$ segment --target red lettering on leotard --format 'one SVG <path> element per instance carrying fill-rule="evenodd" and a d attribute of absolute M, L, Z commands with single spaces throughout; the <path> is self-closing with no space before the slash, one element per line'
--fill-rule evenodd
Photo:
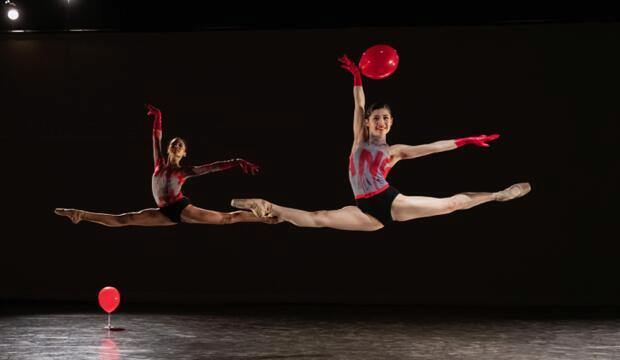
<path fill-rule="evenodd" d="M 353 156 L 353 153 L 349 158 L 349 171 L 351 176 L 355 176 L 356 172 L 355 167 Z"/>
<path fill-rule="evenodd" d="M 185 177 L 183 173 L 181 172 L 177 172 L 176 175 L 179 185 L 182 185 L 185 181 Z"/>
<path fill-rule="evenodd" d="M 389 172 L 391 169 L 392 168 L 387 166 L 387 165 L 389 162 L 389 158 L 385 158 L 380 167 L 384 178 L 387 178 L 387 176 Z"/>
<path fill-rule="evenodd" d="M 371 152 L 365 149 L 361 149 L 359 156 L 358 169 L 355 168 L 355 163 L 353 160 L 353 155 L 350 156 L 349 161 L 349 171 L 351 176 L 355 176 L 356 174 L 360 177 L 364 177 L 364 169 L 367 164 L 369 173 L 370 172 L 371 176 L 369 180 L 376 182 L 376 176 L 378 171 L 381 171 L 384 180 L 391 169 L 392 168 L 388 166 L 390 159 L 389 157 L 384 157 L 384 153 L 382 151 L 378 151 L 373 159 Z"/>
<path fill-rule="evenodd" d="M 362 149 L 359 159 L 359 167 L 360 173 L 364 171 L 365 164 L 368 164 L 369 170 L 373 178 L 375 177 L 378 170 L 381 169 L 383 175 L 385 172 L 385 167 L 389 161 L 388 158 L 383 159 L 383 152 L 378 151 L 373 160 L 371 152 L 365 149 Z"/>

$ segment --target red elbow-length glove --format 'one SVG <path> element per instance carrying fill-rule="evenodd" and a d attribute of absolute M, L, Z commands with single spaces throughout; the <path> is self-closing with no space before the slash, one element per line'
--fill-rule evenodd
<path fill-rule="evenodd" d="M 354 77 L 354 86 L 362 86 L 362 81 L 361 74 L 359 69 L 354 62 L 351 61 L 347 56 L 348 55 L 344 55 L 341 57 L 337 59 L 341 62 L 341 67 L 350 72 Z"/>
<path fill-rule="evenodd" d="M 468 144 L 475 145 L 481 147 L 489 147 L 488 141 L 492 141 L 497 139 L 501 135 L 497 134 L 486 136 L 488 135 L 482 135 L 476 136 L 457 139 L 454 140 L 457 147 L 461 147 Z"/>
<path fill-rule="evenodd" d="M 160 110 L 152 105 L 148 104 L 145 104 L 146 108 L 148 109 L 147 116 L 154 116 L 153 132 L 154 131 L 161 131 L 162 129 L 162 115 Z"/>

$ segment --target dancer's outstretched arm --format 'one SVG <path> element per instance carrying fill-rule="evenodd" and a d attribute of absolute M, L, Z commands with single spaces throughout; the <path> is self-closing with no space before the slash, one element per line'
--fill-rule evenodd
<path fill-rule="evenodd" d="M 485 135 L 449 140 L 443 140 L 434 142 L 429 144 L 418 145 L 412 146 L 399 144 L 390 146 L 390 154 L 392 157 L 392 163 L 402 160 L 415 158 L 441 152 L 452 150 L 469 144 L 481 147 L 489 147 L 488 142 L 499 138 L 499 134 L 488 135 L 490 136 Z"/>
<path fill-rule="evenodd" d="M 223 161 L 219 161 L 212 163 L 196 166 L 192 166 L 187 168 L 187 176 L 197 176 L 209 173 L 217 172 L 227 170 L 239 166 L 246 174 L 249 173 L 255 175 L 259 170 L 258 166 L 243 159 L 237 158 L 239 159 L 235 159 Z"/>
<path fill-rule="evenodd" d="M 155 117 L 154 118 L 152 135 L 153 141 L 153 146 L 154 166 L 157 168 L 164 160 L 161 144 L 162 136 L 162 115 L 160 110 L 149 104 L 145 104 L 148 110 L 147 115 Z"/>
<path fill-rule="evenodd" d="M 347 70 L 353 75 L 354 79 L 353 93 L 354 97 L 354 117 L 353 121 L 354 145 L 364 140 L 364 129 L 365 97 L 362 85 L 362 80 L 360 71 L 356 65 L 345 55 L 344 55 L 338 59 L 341 63 L 341 67 Z"/>

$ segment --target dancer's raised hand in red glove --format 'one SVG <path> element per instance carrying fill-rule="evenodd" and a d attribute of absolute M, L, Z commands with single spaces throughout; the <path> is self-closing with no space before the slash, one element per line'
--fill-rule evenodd
<path fill-rule="evenodd" d="M 153 130 L 161 132 L 162 128 L 162 115 L 160 110 L 152 105 L 149 104 L 145 104 L 145 107 L 148 109 L 147 116 L 154 116 L 154 121 Z"/>
<path fill-rule="evenodd" d="M 161 111 L 157 108 L 154 106 L 149 104 L 145 104 L 145 106 L 148 110 L 147 115 L 161 115 Z"/>
<path fill-rule="evenodd" d="M 347 56 L 348 55 L 344 55 L 341 57 L 337 59 L 341 62 L 341 67 L 346 70 L 350 72 L 354 77 L 354 86 L 362 86 L 362 80 L 360 71 L 356 64 L 350 60 Z"/>
<path fill-rule="evenodd" d="M 244 173 L 254 175 L 259 172 L 259 168 L 258 166 L 243 159 L 237 159 L 239 165 L 243 171 Z"/>

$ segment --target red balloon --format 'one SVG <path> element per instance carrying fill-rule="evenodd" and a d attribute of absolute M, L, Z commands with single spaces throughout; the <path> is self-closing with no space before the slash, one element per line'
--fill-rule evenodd
<path fill-rule="evenodd" d="M 394 73 L 398 66 L 399 60 L 399 56 L 394 48 L 385 44 L 378 44 L 380 45 L 375 45 L 367 49 L 362 55 L 360 59 L 359 66 L 361 73 L 365 76 L 372 79 L 384 79 Z"/>
<path fill-rule="evenodd" d="M 116 288 L 112 287 L 106 287 L 99 291 L 98 299 L 99 303 L 102 309 L 108 313 L 112 313 L 116 309 L 120 303 L 120 294 Z"/>

